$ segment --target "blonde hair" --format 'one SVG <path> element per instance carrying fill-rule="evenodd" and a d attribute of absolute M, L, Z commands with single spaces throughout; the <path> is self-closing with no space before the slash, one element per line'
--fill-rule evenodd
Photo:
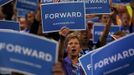
<path fill-rule="evenodd" d="M 67 47 L 69 40 L 73 39 L 77 39 L 79 41 L 80 47 L 81 45 L 80 40 L 78 36 L 78 32 L 73 32 L 69 34 L 68 34 L 66 38 L 64 44 L 65 42 L 65 47 Z"/>

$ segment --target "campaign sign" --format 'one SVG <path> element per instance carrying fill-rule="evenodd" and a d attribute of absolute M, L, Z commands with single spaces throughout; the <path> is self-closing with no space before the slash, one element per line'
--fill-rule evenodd
<path fill-rule="evenodd" d="M 14 31 L 0 30 L 0 62 L 0 68 L 6 68 L 11 70 L 11 72 L 20 72 L 25 75 L 30 75 L 28 74 L 37 75 L 43 75 L 47 74 L 48 75 L 52 75 L 52 68 L 53 64 L 57 61 L 57 42 L 56 42 L 52 40 L 47 39 L 43 37 L 41 37 L 34 35 L 31 34 L 18 32 Z"/>
<path fill-rule="evenodd" d="M 133 75 L 134 73 L 134 62 L 133 64 L 134 60 L 134 42 L 131 41 L 134 40 L 134 33 L 133 33 L 129 35 L 119 39 L 113 42 L 112 42 L 101 48 L 100 49 L 99 51 L 93 53 L 91 56 L 92 63 L 91 64 L 93 65 L 92 72 L 93 70 L 92 75 Z"/>
<path fill-rule="evenodd" d="M 91 75 L 92 74 L 91 71 L 92 73 L 91 69 L 92 71 L 91 60 L 91 54 L 97 50 L 93 50 L 95 51 L 91 51 L 85 55 L 79 58 L 79 61 L 82 67 L 82 68 L 84 71 L 86 75 Z"/>
<path fill-rule="evenodd" d="M 42 21 L 43 27 L 43 32 L 46 33 L 59 31 L 61 28 L 61 27 L 65 26 L 73 30 L 85 30 L 86 27 L 85 24 L 86 26 L 85 21 L 86 23 L 85 16 L 84 7 L 84 3 L 80 2 L 76 2 L 74 3 L 57 3 L 45 4 L 41 5 L 42 20 L 44 21 Z"/>
<path fill-rule="evenodd" d="M 110 7 L 110 5 L 109 0 L 90 0 L 87 2 L 86 0 L 86 14 L 101 14 L 110 13 L 111 12 Z M 105 10 L 104 11 L 104 9 L 105 9 Z"/>
<path fill-rule="evenodd" d="M 35 11 L 38 7 L 38 0 L 17 0 L 16 4 L 16 8 L 27 9 L 25 10 Z"/>
<path fill-rule="evenodd" d="M 113 3 L 128 3 L 132 0 L 112 0 Z"/>
<path fill-rule="evenodd" d="M 2 21 L 1 19 L 0 24 L 0 29 L 8 29 L 15 30 L 19 31 L 20 30 L 19 25 L 19 23 L 14 21 Z"/>
<path fill-rule="evenodd" d="M 20 9 L 17 9 L 17 16 L 20 17 L 24 17 L 25 19 L 27 12 L 28 14 L 29 10 L 22 9 L 18 8 Z"/>
<path fill-rule="evenodd" d="M 105 26 L 106 25 L 93 25 L 93 39 L 94 43 L 97 43 L 104 30 Z M 112 39 L 111 35 L 120 30 L 120 26 L 115 25 L 111 25 L 109 33 L 107 38 L 107 42 L 113 41 L 112 40 Z"/>
<path fill-rule="evenodd" d="M 13 0 L 0 0 L 0 6 L 2 6 L 12 1 Z"/>

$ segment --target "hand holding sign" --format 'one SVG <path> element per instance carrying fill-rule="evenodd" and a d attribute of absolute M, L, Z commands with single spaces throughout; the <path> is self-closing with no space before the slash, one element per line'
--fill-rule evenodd
<path fill-rule="evenodd" d="M 100 46 L 104 46 L 106 44 L 106 40 L 108 36 L 109 30 L 110 32 L 111 22 L 111 15 L 109 15 L 109 17 L 104 28 L 102 35 L 100 37 Z M 103 15 L 105 15 L 104 13 Z M 103 17 L 102 16 L 102 18 L 103 18 Z"/>
<path fill-rule="evenodd" d="M 60 35 L 65 37 L 70 31 L 69 28 L 65 27 L 62 27 L 59 32 Z"/>

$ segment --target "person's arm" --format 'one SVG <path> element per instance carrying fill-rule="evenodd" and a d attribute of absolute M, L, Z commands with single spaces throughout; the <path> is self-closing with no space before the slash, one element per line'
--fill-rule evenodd
<path fill-rule="evenodd" d="M 58 57 L 58 61 L 62 62 L 63 61 L 64 53 L 64 47 L 65 43 L 64 45 L 65 39 L 65 38 L 70 31 L 68 28 L 65 27 L 61 28 L 61 30 L 59 32 L 60 37 L 58 50 L 59 56 Z"/>
<path fill-rule="evenodd" d="M 63 65 L 62 61 L 63 63 L 64 53 L 64 44 L 66 35 L 69 33 L 69 29 L 64 27 L 62 28 L 61 29 L 59 32 L 60 37 L 58 51 L 58 62 L 55 63 L 52 70 L 53 75 L 65 75 L 64 68 L 63 69 Z"/>
<path fill-rule="evenodd" d="M 33 23 L 32 24 L 30 28 L 30 31 L 29 32 L 33 34 L 37 34 L 38 33 L 39 27 L 41 24 L 41 17 L 40 4 L 38 5 L 38 9 L 35 14 L 35 18 Z"/>
<path fill-rule="evenodd" d="M 100 37 L 99 41 L 100 45 L 100 47 L 105 45 L 106 44 L 106 40 L 108 36 L 110 30 L 111 24 L 111 20 L 112 20 L 110 15 L 110 18 L 107 23 L 101 36 Z"/>
<path fill-rule="evenodd" d="M 55 75 L 65 75 L 65 73 L 63 69 L 63 66 L 61 62 L 56 62 L 58 63 L 55 63 L 52 70 L 52 74 Z"/>

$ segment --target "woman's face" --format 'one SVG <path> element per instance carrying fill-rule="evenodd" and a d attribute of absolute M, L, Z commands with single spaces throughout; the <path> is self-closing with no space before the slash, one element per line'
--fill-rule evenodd
<path fill-rule="evenodd" d="M 110 17 L 110 15 L 106 14 L 104 15 L 102 15 L 101 20 L 102 23 L 106 24 L 108 21 Z"/>
<path fill-rule="evenodd" d="M 80 43 L 78 39 L 77 38 L 73 38 L 69 40 L 67 44 L 67 51 L 69 56 L 78 56 L 79 53 L 81 49 L 80 47 Z"/>
<path fill-rule="evenodd" d="M 125 26 L 129 26 L 130 18 L 128 14 L 126 13 L 125 12 L 122 16 L 122 25 Z"/>

